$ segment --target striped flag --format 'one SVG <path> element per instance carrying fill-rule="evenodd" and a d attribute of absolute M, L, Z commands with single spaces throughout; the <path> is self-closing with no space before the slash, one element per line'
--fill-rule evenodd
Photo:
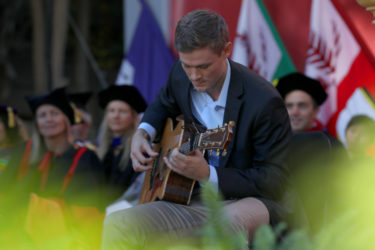
<path fill-rule="evenodd" d="M 175 60 L 171 52 L 167 46 L 162 35 L 158 25 L 150 10 L 144 0 L 140 0 L 140 2 L 142 9 L 135 32 L 127 56 L 123 61 L 118 75 L 116 80 L 116 84 L 133 84 L 140 91 L 147 103 L 151 103 L 161 88 L 166 84 L 170 70 Z"/>
<path fill-rule="evenodd" d="M 358 87 L 366 87 L 370 95 L 374 96 L 375 92 L 375 72 L 374 67 L 370 62 L 351 29 L 345 19 L 345 10 L 340 7 L 339 3 L 334 0 L 312 0 L 310 27 L 309 48 L 307 55 L 305 74 L 320 81 L 325 88 L 328 95 L 326 102 L 320 108 L 318 119 L 323 125 L 327 126 L 329 132 L 333 135 L 337 135 L 337 119 L 341 111 L 346 105 L 347 101 Z M 357 105 L 361 105 L 360 101 Z"/>
<path fill-rule="evenodd" d="M 240 12 L 236 36 L 234 40 L 234 45 L 232 55 L 233 60 L 250 68 L 269 81 L 279 78 L 296 70 L 285 48 L 265 7 L 261 0 L 243 0 Z"/>

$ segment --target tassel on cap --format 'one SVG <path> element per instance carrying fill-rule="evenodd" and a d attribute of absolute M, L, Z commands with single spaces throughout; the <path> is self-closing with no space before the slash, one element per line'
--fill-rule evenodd
<path fill-rule="evenodd" d="M 8 106 L 7 108 L 8 118 L 8 127 L 10 128 L 14 128 L 15 126 L 15 115 L 12 107 Z"/>
<path fill-rule="evenodd" d="M 70 104 L 73 110 L 74 114 L 74 124 L 78 124 L 82 122 L 83 122 L 83 116 L 82 114 L 78 109 L 75 104 L 71 102 Z"/>

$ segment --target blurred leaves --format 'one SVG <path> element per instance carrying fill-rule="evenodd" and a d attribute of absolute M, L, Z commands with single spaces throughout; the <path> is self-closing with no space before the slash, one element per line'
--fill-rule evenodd
<path fill-rule="evenodd" d="M 208 210 L 208 221 L 206 225 L 201 232 L 202 236 L 202 241 L 203 245 L 202 249 L 208 250 L 227 249 L 247 249 L 247 240 L 244 232 L 236 232 L 233 230 L 228 218 L 225 212 L 221 197 L 220 197 L 219 193 L 215 191 L 213 187 L 210 183 L 205 183 L 202 189 L 202 195 L 204 203 Z"/>
<path fill-rule="evenodd" d="M 251 250 L 338 250 L 361 249 L 372 249 L 375 244 L 375 226 L 374 228 L 375 218 L 373 214 L 374 200 L 373 196 L 374 186 L 375 169 L 373 164 L 370 162 L 366 164 L 359 164 L 352 168 L 346 169 L 336 172 L 335 183 L 339 183 L 332 190 L 335 199 L 329 204 L 336 212 L 335 216 L 328 218 L 316 233 L 312 234 L 308 231 L 288 228 L 284 222 L 273 227 L 266 225 L 259 227 L 250 246 Z M 202 195 L 204 203 L 208 210 L 208 223 L 199 231 L 200 239 L 182 239 L 175 242 L 165 241 L 161 237 L 156 243 L 151 245 L 148 249 L 191 250 L 204 249 L 202 250 L 250 249 L 244 232 L 234 232 L 226 215 L 223 202 L 220 196 L 209 183 L 202 186 Z M 30 249 L 33 245 L 29 242 L 28 238 L 15 223 L 9 223 L 7 228 L 0 228 L 0 247 L 6 249 L 12 249 L 16 246 L 22 249 Z M 84 242 L 75 242 L 76 246 L 82 249 L 86 249 Z M 43 249 L 50 249 L 52 242 L 46 241 Z M 58 244 L 63 246 L 68 238 L 60 238 Z M 5 215 L 0 213 L 0 220 L 4 221 Z M 314 196 L 315 202 L 319 202 L 319 198 Z M 4 239 L 7 240 L 8 245 L 4 245 Z M 57 249 L 55 244 L 53 249 Z M 83 237 L 74 237 L 78 239 Z"/>

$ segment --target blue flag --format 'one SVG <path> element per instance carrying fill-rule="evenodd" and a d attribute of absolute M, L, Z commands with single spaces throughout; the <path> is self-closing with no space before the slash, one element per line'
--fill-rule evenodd
<path fill-rule="evenodd" d="M 115 84 L 133 84 L 141 92 L 147 103 L 151 103 L 154 99 L 156 95 L 167 82 L 169 72 L 175 60 L 171 52 L 165 43 L 164 39 L 158 26 L 152 14 L 144 0 L 140 0 L 142 7 L 141 13 L 138 22 L 127 56 L 123 61 Z"/>

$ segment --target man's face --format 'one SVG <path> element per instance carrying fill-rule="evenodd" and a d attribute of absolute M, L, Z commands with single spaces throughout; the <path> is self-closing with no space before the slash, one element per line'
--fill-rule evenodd
<path fill-rule="evenodd" d="M 314 102 L 311 96 L 304 91 L 300 90 L 295 90 L 288 93 L 285 97 L 285 101 L 291 123 L 292 131 L 295 132 L 302 132 L 312 128 L 314 124 L 314 120 L 320 108 L 314 106 Z"/>
<path fill-rule="evenodd" d="M 371 131 L 369 127 L 364 124 L 356 124 L 347 128 L 345 133 L 347 149 L 350 157 L 360 157 L 365 155 L 367 148 L 371 146 L 374 142 L 372 134 L 375 131 Z"/>
<path fill-rule="evenodd" d="M 215 92 L 218 88 L 219 92 L 226 75 L 227 67 L 227 63 L 226 59 L 229 55 L 231 48 L 231 43 L 228 43 L 224 50 L 219 54 L 215 53 L 212 49 L 207 47 L 205 48 L 197 49 L 189 53 L 179 52 L 179 57 L 181 61 L 183 68 L 189 79 L 192 83 L 195 89 L 200 92 L 204 92 L 205 91 L 209 93 Z"/>

